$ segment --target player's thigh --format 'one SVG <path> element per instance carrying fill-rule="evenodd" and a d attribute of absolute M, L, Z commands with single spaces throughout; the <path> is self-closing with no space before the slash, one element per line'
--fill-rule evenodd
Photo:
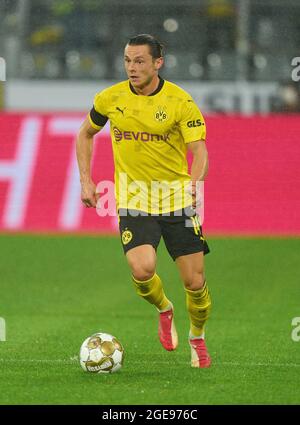
<path fill-rule="evenodd" d="M 161 235 L 161 229 L 157 222 L 150 216 L 133 216 L 129 215 L 119 216 L 119 227 L 123 249 L 132 272 L 136 279 L 141 280 L 145 280 L 149 274 L 154 273 L 156 262 L 156 250 L 160 241 Z"/>
<path fill-rule="evenodd" d="M 160 222 L 162 234 L 167 250 L 174 261 L 179 257 L 197 253 L 207 254 L 210 250 L 202 232 L 202 228 L 199 223 L 198 216 L 190 217 L 183 215 L 182 216 L 164 217 Z"/>

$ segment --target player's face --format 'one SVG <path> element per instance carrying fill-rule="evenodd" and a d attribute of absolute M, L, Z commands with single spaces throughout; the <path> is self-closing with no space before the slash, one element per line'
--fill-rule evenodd
<path fill-rule="evenodd" d="M 162 58 L 155 59 L 151 56 L 149 46 L 147 45 L 143 45 L 135 46 L 127 45 L 125 49 L 124 55 L 125 67 L 127 75 L 133 87 L 138 89 L 142 89 L 147 86 L 151 84 L 153 78 L 157 76 L 158 71 L 161 67 L 163 62 Z"/>

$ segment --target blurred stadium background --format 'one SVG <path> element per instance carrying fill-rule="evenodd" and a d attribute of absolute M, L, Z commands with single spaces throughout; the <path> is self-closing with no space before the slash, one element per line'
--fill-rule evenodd
<path fill-rule="evenodd" d="M 6 81 L 0 82 L 2 97 L 0 171 L 0 228 L 10 230 L 98 230 L 104 232 L 115 232 L 116 220 L 107 218 L 99 220 L 97 215 L 83 210 L 79 198 L 80 189 L 74 150 L 74 137 L 82 120 L 91 107 L 95 93 L 112 83 L 125 78 L 122 55 L 124 46 L 128 38 L 137 33 L 151 32 L 165 44 L 165 66 L 162 73 L 164 77 L 178 83 L 191 93 L 204 113 L 208 122 L 208 143 L 211 159 L 211 172 L 206 187 L 206 228 L 208 232 L 300 233 L 298 185 L 294 182 L 299 166 L 299 149 L 298 145 L 300 100 L 299 83 L 292 78 L 293 72 L 298 76 L 296 67 L 300 40 L 300 3 L 293 0 L 283 2 L 275 0 L 175 0 L 171 1 L 95 0 L 78 1 L 70 0 L 2 0 L 0 4 L 0 51 L 6 65 Z M 111 150 L 107 128 L 98 139 L 107 139 L 107 143 L 98 143 L 95 154 L 96 165 L 94 172 L 95 181 L 112 179 Z M 283 146 L 274 150 L 274 140 L 281 138 Z M 40 204 L 48 206 L 41 215 Z"/>
<path fill-rule="evenodd" d="M 3 389 L 0 393 L 0 403 L 265 403 L 299 403 L 299 354 L 290 336 L 292 318 L 299 315 L 299 299 L 300 171 L 300 68 L 300 1 L 293 0 L 0 0 L 0 134 L 0 268 L 2 283 L 0 314 L 7 321 L 7 342 L 0 347 Z M 166 356 L 157 344 L 152 315 L 128 287 L 130 279 L 118 239 L 116 217 L 99 217 L 94 210 L 85 210 L 80 203 L 80 188 L 74 148 L 76 132 L 92 104 L 94 93 L 126 77 L 123 70 L 123 49 L 129 36 L 149 32 L 165 43 L 165 64 L 162 75 L 191 92 L 207 120 L 210 170 L 205 187 L 205 212 L 204 231 L 210 238 L 212 253 L 206 261 L 215 307 L 209 326 L 208 340 L 216 366 L 199 385 L 197 375 L 188 369 L 188 349 L 183 343 L 176 358 Z M 103 378 L 104 391 L 100 393 L 94 381 L 82 378 L 75 358 L 82 340 L 91 332 L 99 330 L 99 325 L 120 338 L 126 347 L 128 366 L 119 377 Z M 93 174 L 95 181 L 113 180 L 113 169 L 109 132 L 107 128 L 96 137 Z M 187 326 L 182 295 L 168 280 L 179 280 L 174 268 L 162 246 L 159 269 L 178 308 L 177 319 L 181 335 Z M 144 335 L 144 314 L 154 330 Z M 102 237 L 86 238 L 79 232 Z M 190 385 L 194 383 L 197 390 L 191 395 Z M 162 371 L 160 364 L 166 364 L 169 371 Z M 22 353 L 18 348 L 18 340 L 23 342 Z M 59 235 L 46 237 L 39 235 L 48 233 Z M 283 284 L 288 294 L 283 300 Z M 20 360 L 22 368 L 14 368 Z M 143 334 L 142 343 L 136 341 Z"/>

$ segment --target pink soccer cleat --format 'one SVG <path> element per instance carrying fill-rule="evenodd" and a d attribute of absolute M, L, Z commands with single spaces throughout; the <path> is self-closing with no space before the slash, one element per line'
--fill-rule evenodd
<path fill-rule="evenodd" d="M 158 332 L 160 341 L 162 345 L 166 350 L 171 351 L 176 349 L 178 345 L 178 338 L 177 333 L 174 322 L 174 312 L 172 307 L 169 311 L 163 312 L 159 314 L 159 328 Z"/>
<path fill-rule="evenodd" d="M 205 340 L 202 338 L 197 338 L 191 339 L 190 337 L 189 342 L 189 343 L 191 347 L 191 366 L 197 368 L 206 368 L 210 367 L 211 363 L 211 359 L 208 352 L 206 347 Z"/>

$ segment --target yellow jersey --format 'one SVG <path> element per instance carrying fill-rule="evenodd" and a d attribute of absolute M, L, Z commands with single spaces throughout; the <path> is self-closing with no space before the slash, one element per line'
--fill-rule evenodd
<path fill-rule="evenodd" d="M 181 88 L 170 82 L 160 78 L 159 87 L 149 96 L 137 95 L 129 80 L 114 85 L 96 94 L 93 107 L 89 115 L 89 119 L 93 128 L 100 130 L 109 119 L 115 169 L 115 190 L 117 209 L 121 208 L 141 211 L 152 214 L 161 214 L 181 209 L 191 205 L 191 194 L 186 190 L 190 180 L 186 155 L 188 143 L 206 139 L 206 128 L 202 114 L 190 95 Z"/>

